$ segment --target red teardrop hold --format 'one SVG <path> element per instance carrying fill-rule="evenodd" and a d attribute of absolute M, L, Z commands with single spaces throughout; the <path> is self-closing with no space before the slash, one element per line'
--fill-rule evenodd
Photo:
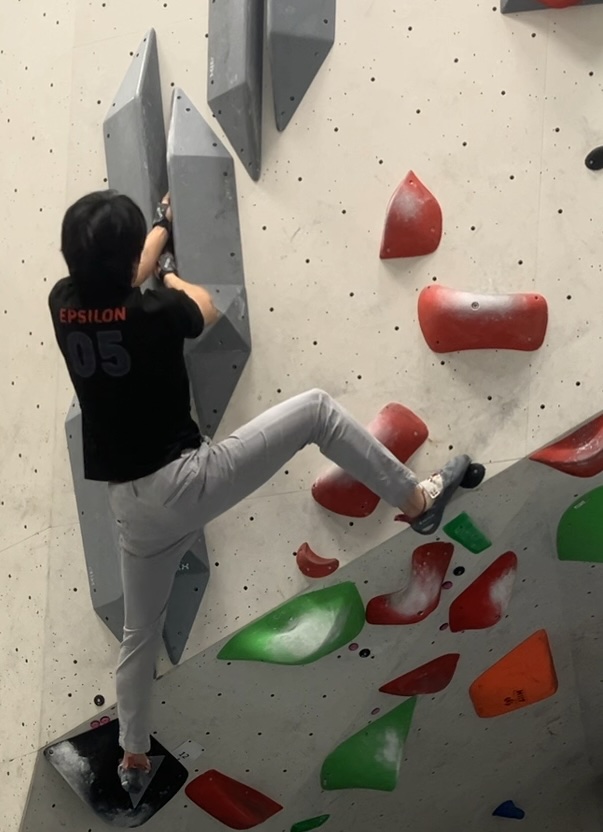
<path fill-rule="evenodd" d="M 340 468 L 334 466 L 317 480 L 312 489 L 313 498 L 324 508 L 334 513 L 348 517 L 362 518 L 367 517 L 376 510 L 380 498 Z M 428 429 L 424 422 L 409 409 L 400 404 L 391 403 L 384 407 L 372 422 L 368 425 L 367 430 L 377 439 L 399 460 L 404 463 L 418 450 L 428 437 Z"/>
<path fill-rule="evenodd" d="M 578 5 L 583 1 L 581 0 L 538 0 L 541 4 L 550 8 L 556 9 L 560 9 Z"/>
<path fill-rule="evenodd" d="M 265 822 L 284 808 L 263 794 L 215 770 L 210 770 L 194 780 L 187 786 L 185 791 L 188 798 L 199 807 L 220 822 L 232 829 L 239 830 L 251 829 Z"/>
<path fill-rule="evenodd" d="M 544 296 L 533 293 L 522 293 L 502 295 L 489 295 L 461 291 L 437 285 L 425 287 L 419 296 L 418 309 L 420 327 L 430 349 L 437 353 L 479 349 L 502 349 L 526 351 L 533 351 L 542 347 L 548 324 L 548 306 Z"/>
<path fill-rule="evenodd" d="M 505 614 L 509 604 L 517 570 L 517 556 L 512 552 L 507 552 L 498 558 L 468 587 L 452 602 L 449 613 L 450 631 L 456 632 L 489 628 L 498 623 Z"/>
<path fill-rule="evenodd" d="M 307 543 L 303 543 L 297 553 L 296 558 L 297 564 L 301 572 L 308 577 L 316 579 L 326 577 L 336 571 L 340 564 L 338 559 L 326 559 L 321 557 L 314 552 Z"/>
<path fill-rule="evenodd" d="M 602 414 L 558 441 L 532 454 L 530 459 L 541 463 L 571 476 L 585 478 L 596 476 L 603 471 L 603 414 Z"/>
<path fill-rule="evenodd" d="M 410 580 L 406 587 L 396 592 L 375 597 L 369 602 L 366 612 L 367 623 L 378 625 L 405 625 L 417 623 L 428 617 L 439 605 L 443 582 L 451 560 L 454 549 L 453 544 L 441 542 L 431 542 L 417 548 L 412 557 L 412 572 Z"/>
<path fill-rule="evenodd" d="M 443 655 L 403 675 L 381 687 L 379 690 L 384 693 L 407 697 L 418 695 L 435 694 L 445 689 L 450 683 L 455 673 L 460 656 L 457 652 Z"/>
<path fill-rule="evenodd" d="M 380 254 L 380 259 L 388 259 L 420 256 L 432 253 L 438 248 L 442 235 L 442 212 L 439 204 L 433 195 L 411 170 L 402 182 L 391 199 L 388 207 Z"/>

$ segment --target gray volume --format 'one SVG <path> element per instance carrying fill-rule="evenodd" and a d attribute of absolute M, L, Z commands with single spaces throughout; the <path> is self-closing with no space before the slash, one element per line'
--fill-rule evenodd
<path fill-rule="evenodd" d="M 529 11 L 546 10 L 553 10 L 543 3 L 536 0 L 501 0 L 501 13 L 506 14 Z M 603 0 L 584 0 L 578 5 L 582 6 L 602 3 Z"/>

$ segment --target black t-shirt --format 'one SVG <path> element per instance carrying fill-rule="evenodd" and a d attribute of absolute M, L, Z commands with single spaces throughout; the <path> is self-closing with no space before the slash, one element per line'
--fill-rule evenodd
<path fill-rule="evenodd" d="M 196 303 L 183 292 L 162 287 L 142 293 L 138 288 L 115 301 L 83 302 L 74 279 L 67 278 L 58 282 L 49 295 L 49 303 L 58 344 L 64 357 L 82 410 L 83 442 L 85 477 L 91 480 L 121 482 L 137 479 L 153 473 L 179 457 L 184 450 L 198 448 L 202 442 L 199 429 L 191 415 L 190 390 L 183 352 L 184 339 L 198 337 L 204 329 L 203 316 Z"/>

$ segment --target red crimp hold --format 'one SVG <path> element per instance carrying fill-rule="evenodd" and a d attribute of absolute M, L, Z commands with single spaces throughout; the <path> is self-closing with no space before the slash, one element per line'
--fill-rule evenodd
<path fill-rule="evenodd" d="M 380 692 L 405 697 L 434 694 L 442 691 L 449 685 L 455 673 L 460 656 L 457 652 L 441 656 L 393 680 L 380 688 Z"/>
<path fill-rule="evenodd" d="M 557 9 L 561 9 L 573 6 L 579 5 L 583 0 L 536 0 L 543 5 L 550 8 Z"/>
<path fill-rule="evenodd" d="M 200 808 L 229 828 L 237 830 L 246 830 L 251 829 L 265 822 L 284 808 L 265 795 L 215 770 L 210 770 L 194 780 L 187 786 L 185 791 L 188 798 Z"/>
<path fill-rule="evenodd" d="M 500 295 L 490 295 L 467 292 L 436 285 L 425 287 L 419 296 L 418 313 L 421 330 L 430 349 L 437 353 L 484 349 L 496 349 L 534 351 L 542 346 L 548 326 L 548 306 L 544 296 L 533 293 L 523 293 Z"/>
<path fill-rule="evenodd" d="M 517 556 L 512 552 L 507 552 L 498 558 L 470 585 L 452 603 L 449 612 L 449 621 L 451 632 L 457 632 L 489 628 L 498 623 L 505 614 L 509 605 L 517 571 Z"/>
<path fill-rule="evenodd" d="M 602 414 L 565 437 L 544 448 L 537 451 L 530 456 L 530 460 L 539 462 L 559 471 L 575 477 L 586 478 L 595 476 L 603 472 L 603 414 Z"/>
<path fill-rule="evenodd" d="M 411 170 L 391 198 L 388 207 L 380 254 L 380 259 L 406 258 L 426 255 L 434 252 L 439 246 L 442 235 L 442 213 L 439 203 L 433 195 Z"/>
<path fill-rule="evenodd" d="M 297 552 L 296 559 L 298 567 L 305 576 L 316 579 L 326 577 L 339 569 L 340 563 L 338 559 L 326 559 L 321 557 L 314 552 L 307 543 L 304 543 Z"/>
<path fill-rule="evenodd" d="M 379 504 L 380 498 L 364 485 L 338 467 L 333 467 L 316 481 L 312 488 L 312 496 L 322 507 L 336 514 L 348 517 L 361 518 L 367 517 L 373 513 Z M 390 403 L 384 407 L 366 429 L 377 439 L 399 460 L 404 463 L 418 450 L 428 437 L 428 429 L 424 422 L 408 408 L 398 403 Z"/>

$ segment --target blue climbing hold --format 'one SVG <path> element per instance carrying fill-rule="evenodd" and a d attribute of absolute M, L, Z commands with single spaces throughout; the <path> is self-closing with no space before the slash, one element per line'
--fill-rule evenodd
<path fill-rule="evenodd" d="M 505 801 L 496 808 L 493 812 L 493 816 L 509 819 L 514 819 L 521 820 L 525 818 L 525 812 L 515 805 L 513 801 Z"/>

